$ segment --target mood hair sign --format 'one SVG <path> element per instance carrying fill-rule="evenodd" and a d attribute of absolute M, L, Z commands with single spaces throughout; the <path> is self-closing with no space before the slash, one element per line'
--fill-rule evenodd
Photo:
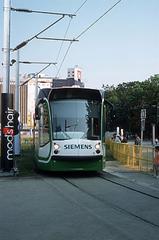
<path fill-rule="evenodd" d="M 13 167 L 14 146 L 14 119 L 13 100 L 13 94 L 3 93 L 2 92 L 1 99 L 1 110 L 2 108 L 1 115 L 1 166 L 2 170 L 6 171 L 10 171 Z"/>

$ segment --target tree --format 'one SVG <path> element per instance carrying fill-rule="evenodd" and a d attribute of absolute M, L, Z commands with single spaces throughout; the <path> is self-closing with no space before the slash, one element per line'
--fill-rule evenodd
<path fill-rule="evenodd" d="M 157 123 L 157 107 L 159 104 L 159 75 L 153 75 L 149 79 L 142 82 L 137 81 L 126 83 L 119 84 L 117 87 L 107 85 L 103 87 L 105 91 L 107 99 L 114 105 L 116 114 L 114 129 L 118 126 L 126 131 L 133 133 L 140 131 L 140 113 L 142 108 L 146 108 L 147 113 L 146 124 L 146 129 L 145 134 L 147 137 L 151 137 L 151 123 Z"/>

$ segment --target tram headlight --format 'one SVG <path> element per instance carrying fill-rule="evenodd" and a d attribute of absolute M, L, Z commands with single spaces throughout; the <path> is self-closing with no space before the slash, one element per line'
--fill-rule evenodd
<path fill-rule="evenodd" d="M 55 143 L 54 146 L 54 150 L 59 150 L 60 146 L 59 145 Z"/>
<path fill-rule="evenodd" d="M 59 145 L 55 143 L 54 144 L 54 154 L 58 154 L 59 153 L 60 145 Z"/>
<path fill-rule="evenodd" d="M 99 154 L 100 152 L 100 143 L 98 143 L 95 145 L 96 153 Z"/>
<path fill-rule="evenodd" d="M 98 143 L 95 145 L 95 149 L 98 150 L 100 149 L 100 143 Z"/>

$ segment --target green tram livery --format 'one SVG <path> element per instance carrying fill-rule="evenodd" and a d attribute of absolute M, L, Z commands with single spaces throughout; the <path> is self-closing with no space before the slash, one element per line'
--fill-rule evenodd
<path fill-rule="evenodd" d="M 105 149 L 104 138 L 105 128 L 104 130 L 105 122 L 104 120 L 105 110 L 104 98 L 99 90 L 82 88 L 62 88 L 52 89 L 47 88 L 40 90 L 35 109 L 35 136 L 34 140 L 35 148 L 35 164 L 38 169 L 49 171 L 99 171 L 103 169 L 105 165 Z"/>

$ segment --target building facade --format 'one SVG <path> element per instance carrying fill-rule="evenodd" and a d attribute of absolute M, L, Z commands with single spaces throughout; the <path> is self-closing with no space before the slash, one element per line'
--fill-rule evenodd
<path fill-rule="evenodd" d="M 64 87 L 78 87 L 82 88 L 84 87 L 84 83 L 83 83 L 81 78 L 82 76 L 82 72 L 81 68 L 80 68 L 77 66 L 73 67 L 75 68 L 68 68 L 67 74 L 67 78 L 65 79 L 54 78 L 53 81 L 53 88 Z"/>
<path fill-rule="evenodd" d="M 76 81 L 81 81 L 82 79 L 82 72 L 81 68 L 80 68 L 77 66 L 73 67 L 75 68 L 68 68 L 67 76 L 68 80 L 70 78 L 75 80 Z"/>

